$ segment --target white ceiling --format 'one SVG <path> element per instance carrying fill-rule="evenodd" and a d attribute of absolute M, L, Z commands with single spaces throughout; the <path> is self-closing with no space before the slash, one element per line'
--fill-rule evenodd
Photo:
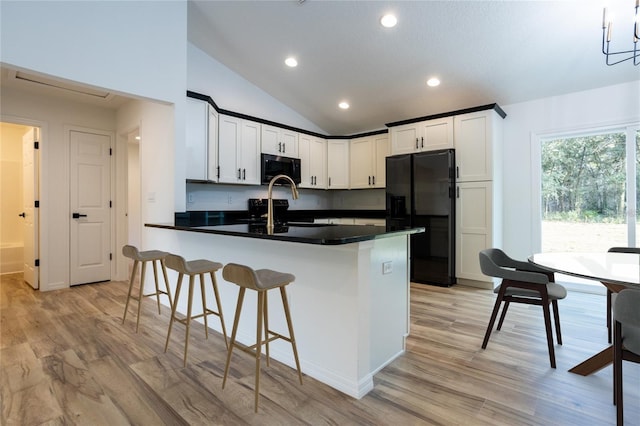
<path fill-rule="evenodd" d="M 255 1 L 220 1 L 190 0 L 188 34 L 191 42 L 243 77 L 333 135 L 347 135 L 383 128 L 385 123 L 492 103 L 503 105 L 600 87 L 640 79 L 640 69 L 629 62 L 607 67 L 601 49 L 603 0 L 547 1 L 326 1 L 317 0 Z M 608 0 L 620 6 L 613 31 L 612 49 L 633 49 L 631 16 L 635 0 Z M 391 30 L 379 26 L 380 16 L 391 11 L 398 16 L 398 25 Z M 296 69 L 288 69 L 283 62 L 287 55 L 295 55 L 300 63 Z M 440 77 L 442 84 L 436 88 L 428 88 L 425 81 L 432 76 Z M 345 99 L 352 105 L 348 111 L 338 110 L 337 103 Z"/>

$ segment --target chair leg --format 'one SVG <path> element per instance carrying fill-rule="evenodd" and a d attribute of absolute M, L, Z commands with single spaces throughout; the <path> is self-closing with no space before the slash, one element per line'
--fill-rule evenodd
<path fill-rule="evenodd" d="M 294 335 L 293 329 L 287 297 L 285 288 L 283 285 L 280 289 L 283 306 L 288 327 L 289 335 L 290 342 L 292 346 L 300 383 L 302 386 L 302 377 L 299 359 L 298 356 L 297 347 Z"/>
<path fill-rule="evenodd" d="M 138 263 L 140 263 L 136 260 L 134 260 L 132 271 L 130 279 L 129 287 L 127 295 L 127 298 L 124 311 L 122 323 L 124 324 L 126 317 L 133 287 L 135 276 L 137 271 Z"/>
<path fill-rule="evenodd" d="M 139 291 L 138 304 L 136 324 L 136 334 L 138 331 L 139 323 L 141 312 L 141 307 L 143 299 L 145 271 L 146 269 L 146 263 L 148 262 L 142 261 L 141 274 Z"/>
<path fill-rule="evenodd" d="M 176 290 L 175 298 L 172 306 L 170 320 L 164 351 L 166 353 L 168 346 L 173 325 L 175 318 L 179 296 L 181 289 L 183 277 L 183 273 L 179 273 Z"/>
<path fill-rule="evenodd" d="M 607 329 L 608 343 L 612 344 L 612 294 L 611 290 L 607 289 L 606 302 L 606 306 L 607 312 L 606 310 L 607 318 Z"/>
<path fill-rule="evenodd" d="M 554 313 L 555 326 L 557 338 L 558 345 L 562 345 L 561 326 L 560 327 L 559 310 L 557 300 L 553 300 L 552 305 Z"/>
<path fill-rule="evenodd" d="M 482 345 L 482 349 L 486 349 L 491 332 L 494 324 L 502 301 L 504 297 L 504 286 L 500 288 L 490 319 L 484 338 Z"/>
<path fill-rule="evenodd" d="M 554 345 L 551 326 L 551 319 L 549 309 L 549 299 L 545 291 L 542 295 L 542 306 L 543 310 L 546 333 L 549 352 L 550 363 L 552 368 L 556 368 Z"/>
<path fill-rule="evenodd" d="M 616 405 L 616 413 L 617 425 L 620 426 L 624 425 L 623 412 L 623 385 L 622 362 L 623 364 L 622 355 L 622 337 L 621 326 L 619 322 L 614 321 L 614 331 L 613 329 L 614 337 L 614 401 Z"/>
<path fill-rule="evenodd" d="M 236 310 L 232 330 L 231 339 L 228 346 L 228 351 L 224 374 L 223 376 L 222 389 L 224 389 L 228 373 L 233 349 L 235 345 L 236 334 L 237 332 L 243 301 L 246 289 L 244 287 L 240 287 L 236 306 Z"/>
<path fill-rule="evenodd" d="M 226 347 L 229 349 L 229 345 L 228 340 L 222 309 L 220 296 L 218 290 L 217 283 L 214 272 L 210 272 L 211 280 L 213 288 L 215 298 L 216 302 L 217 310 L 221 325 Z"/>
<path fill-rule="evenodd" d="M 265 298 L 266 291 L 258 291 L 257 302 L 257 318 L 256 341 L 255 364 L 255 379 L 254 412 L 258 411 L 259 392 L 260 374 L 260 368 L 261 352 L 263 340 L 262 336 L 263 330 L 263 326 Z"/>
<path fill-rule="evenodd" d="M 497 328 L 495 329 L 500 330 L 501 330 L 502 325 L 506 316 L 507 311 L 509 306 L 510 306 L 510 302 L 509 301 L 505 301 L 504 304 L 500 318 L 498 322 Z"/>
<path fill-rule="evenodd" d="M 202 308 L 205 330 L 205 338 L 208 339 L 208 324 L 207 315 L 208 317 L 205 291 L 204 274 L 199 274 L 201 293 Z"/>

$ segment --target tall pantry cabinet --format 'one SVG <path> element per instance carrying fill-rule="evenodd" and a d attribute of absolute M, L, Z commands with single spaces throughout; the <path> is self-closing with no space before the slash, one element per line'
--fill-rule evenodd
<path fill-rule="evenodd" d="M 458 282 L 492 289 L 492 279 L 482 274 L 479 264 L 478 253 L 485 248 L 502 246 L 502 201 L 501 197 L 502 177 L 502 117 L 493 109 L 454 116 L 454 134 L 456 154 L 456 202 L 456 274 Z"/>

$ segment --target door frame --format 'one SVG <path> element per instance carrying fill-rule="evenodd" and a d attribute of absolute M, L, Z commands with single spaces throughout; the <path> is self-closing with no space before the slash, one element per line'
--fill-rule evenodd
<path fill-rule="evenodd" d="M 36 258 L 39 259 L 39 267 L 38 290 L 47 290 L 46 282 L 49 283 L 48 253 L 45 248 L 48 247 L 48 243 L 47 232 L 49 228 L 48 223 L 48 205 L 49 195 L 46 187 L 42 185 L 42 177 L 48 173 L 48 146 L 47 142 L 49 133 L 47 123 L 42 121 L 12 115 L 0 114 L 0 121 L 15 124 L 39 128 L 39 157 L 37 179 L 37 184 L 39 191 L 39 224 L 36 238 L 38 242 L 39 252 Z"/>
<path fill-rule="evenodd" d="M 117 142 L 116 135 L 114 131 L 105 130 L 73 125 L 63 125 L 63 131 L 66 154 L 65 159 L 69 160 L 70 153 L 69 148 L 71 133 L 73 131 L 103 135 L 110 137 L 110 147 L 112 151 L 110 158 L 110 198 L 112 205 L 109 213 L 110 217 L 110 252 L 112 256 L 110 264 L 110 280 L 116 279 L 117 275 L 117 263 L 118 254 L 115 250 L 117 243 L 117 224 L 116 222 L 117 218 L 116 213 L 118 204 L 116 186 L 116 152 Z M 70 172 L 68 166 L 65 171 L 65 182 L 67 182 L 66 190 L 67 194 L 67 204 L 69 204 L 70 195 Z M 71 259 L 68 257 L 67 273 L 67 277 L 66 281 L 67 287 L 70 287 L 70 275 Z M 67 217 L 71 217 L 71 211 L 70 204 L 68 207 Z M 67 236 L 69 239 L 70 232 Z"/>

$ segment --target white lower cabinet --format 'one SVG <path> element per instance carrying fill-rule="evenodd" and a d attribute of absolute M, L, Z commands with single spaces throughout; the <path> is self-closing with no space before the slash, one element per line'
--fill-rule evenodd
<path fill-rule="evenodd" d="M 219 164 L 219 183 L 225 183 L 260 185 L 260 124 L 252 121 L 224 115 L 219 116 L 219 138 L 218 142 Z"/>
<path fill-rule="evenodd" d="M 478 283 L 484 287 L 491 287 L 492 279 L 481 272 L 479 262 L 479 251 L 499 245 L 499 230 L 501 225 L 497 219 L 500 211 L 496 209 L 494 196 L 493 181 L 479 181 L 477 182 L 457 182 L 456 219 L 456 277 L 460 280 L 470 280 Z"/>

